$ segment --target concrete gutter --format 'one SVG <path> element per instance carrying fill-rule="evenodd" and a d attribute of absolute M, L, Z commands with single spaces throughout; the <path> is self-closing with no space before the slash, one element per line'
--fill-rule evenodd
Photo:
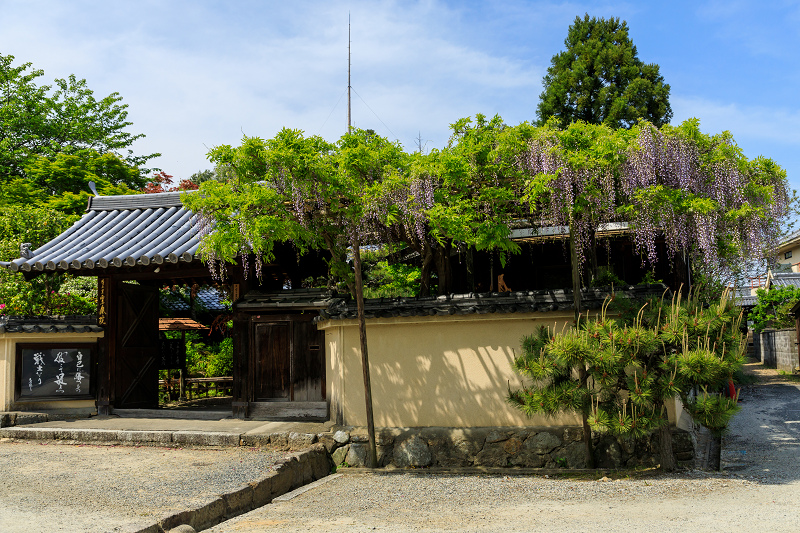
<path fill-rule="evenodd" d="M 229 519 L 270 503 L 276 498 L 305 485 L 328 476 L 331 472 L 331 464 L 324 446 L 316 443 L 308 450 L 296 453 L 277 465 L 277 469 L 258 480 L 247 484 L 231 492 L 213 497 L 191 508 L 165 516 L 153 524 L 144 528 L 129 531 L 126 533 L 152 533 L 201 531 Z"/>

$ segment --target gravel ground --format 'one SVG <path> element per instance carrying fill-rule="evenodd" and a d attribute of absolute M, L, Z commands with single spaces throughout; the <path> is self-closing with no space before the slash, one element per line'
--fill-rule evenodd
<path fill-rule="evenodd" d="M 265 475 L 284 454 L 243 448 L 196 449 L 78 445 L 60 444 L 49 441 L 40 443 L 0 442 L 0 533 L 61 531 L 80 533 L 118 531 L 154 523 L 165 514 L 185 509 L 192 502 L 232 490 Z"/>
<path fill-rule="evenodd" d="M 587 531 L 749 531 L 757 529 L 772 531 L 800 531 L 800 438 L 800 386 L 752 363 L 747 371 L 758 374 L 761 382 L 742 391 L 742 410 L 733 421 L 730 435 L 724 439 L 723 473 L 685 472 L 679 474 L 617 479 L 558 479 L 533 476 L 429 475 L 418 473 L 370 475 L 344 475 L 286 501 L 274 503 L 209 529 L 214 533 L 252 533 L 266 531 L 328 531 L 345 527 L 349 533 L 368 531 L 537 531 L 560 532 Z"/>

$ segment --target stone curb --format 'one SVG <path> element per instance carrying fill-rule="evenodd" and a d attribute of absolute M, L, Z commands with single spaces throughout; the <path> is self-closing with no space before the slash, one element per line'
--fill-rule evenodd
<path fill-rule="evenodd" d="M 157 522 L 146 527 L 130 531 L 129 533 L 163 533 L 173 531 L 190 531 L 189 527 L 196 531 L 201 531 L 229 519 L 270 503 L 276 498 L 295 489 L 329 475 L 331 471 L 331 464 L 325 448 L 320 444 L 314 444 L 307 450 L 291 454 L 288 458 L 278 463 L 275 470 L 260 479 L 242 486 L 228 493 L 210 497 L 204 501 L 198 502 L 190 508 L 164 516 Z"/>
<path fill-rule="evenodd" d="M 241 446 L 243 435 L 239 433 L 199 431 L 164 431 L 88 429 L 41 428 L 18 427 L 0 428 L 0 438 L 8 438 L 22 440 L 54 440 L 73 441 L 89 443 L 104 443 L 128 445 L 185 446 Z"/>
<path fill-rule="evenodd" d="M 548 468 L 506 467 L 433 467 L 411 468 L 387 467 L 376 468 L 360 467 L 339 467 L 336 472 L 345 475 L 365 476 L 372 475 L 395 475 L 408 474 L 431 475 L 487 475 L 520 476 L 551 476 L 555 477 L 567 475 L 594 475 L 601 476 L 616 472 L 625 473 L 635 470 L 631 468 L 603 468 L 593 469 L 561 468 L 556 469 Z"/>

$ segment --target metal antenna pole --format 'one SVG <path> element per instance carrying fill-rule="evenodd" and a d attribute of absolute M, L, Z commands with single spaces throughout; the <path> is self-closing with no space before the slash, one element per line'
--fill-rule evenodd
<path fill-rule="evenodd" d="M 348 111 L 347 118 L 348 133 L 351 129 L 351 50 L 350 27 L 350 15 L 348 12 L 348 90 L 347 94 L 348 98 L 347 107 Z"/>

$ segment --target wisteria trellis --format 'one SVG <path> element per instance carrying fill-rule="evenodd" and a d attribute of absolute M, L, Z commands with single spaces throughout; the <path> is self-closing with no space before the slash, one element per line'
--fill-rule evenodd
<path fill-rule="evenodd" d="M 533 219 L 543 225 L 570 226 L 582 266 L 598 224 L 619 221 L 629 222 L 635 246 L 645 262 L 654 265 L 657 260 L 657 241 L 663 237 L 670 258 L 686 253 L 696 261 L 696 267 L 718 276 L 741 267 L 741 263 L 757 261 L 773 250 L 789 208 L 790 197 L 783 171 L 770 160 L 761 157 L 748 162 L 726 133 L 712 137 L 700 133 L 697 121 L 688 121 L 677 127 L 666 126 L 658 129 L 645 121 L 632 130 L 611 130 L 605 127 L 580 124 L 569 126 L 575 131 L 543 129 L 529 141 L 528 146 L 517 158 L 517 165 L 534 181 L 546 178 L 546 188 L 529 197 Z M 575 134 L 593 138 L 583 146 L 575 147 Z M 597 148 L 604 143 L 606 151 Z"/>
<path fill-rule="evenodd" d="M 514 132 L 526 139 L 521 148 L 492 156 L 509 159 L 516 176 L 489 176 L 490 187 L 507 187 L 510 201 L 529 208 L 531 219 L 540 225 L 570 226 L 581 266 L 584 262 L 599 223 L 629 221 L 634 245 L 646 263 L 653 265 L 658 259 L 658 244 L 663 238 L 670 260 L 678 254 L 690 254 L 696 267 L 717 275 L 764 257 L 765 251 L 772 250 L 789 208 L 790 197 L 784 172 L 768 158 L 746 159 L 727 134 L 711 136 L 700 133 L 697 121 L 687 121 L 679 126 L 656 128 L 645 121 L 630 130 L 611 130 L 607 127 L 577 123 L 566 129 L 494 126 L 499 131 Z M 459 247 L 467 232 L 456 233 L 437 219 L 454 199 L 440 166 L 433 165 L 434 155 L 420 156 L 413 166 L 389 143 L 379 143 L 379 149 L 388 150 L 395 163 L 384 169 L 376 161 L 362 177 L 343 179 L 337 167 L 337 146 L 301 136 L 287 139 L 265 141 L 246 139 L 241 148 L 222 150 L 217 163 L 231 166 L 240 180 L 226 184 L 203 184 L 207 193 L 216 188 L 215 196 L 196 203 L 205 256 L 214 274 L 219 275 L 221 262 L 254 254 L 257 270 L 271 250 L 271 240 L 292 240 L 304 247 L 321 246 L 319 224 L 329 223 L 337 208 L 348 219 L 339 221 L 346 231 L 332 234 L 335 241 L 326 244 L 341 251 L 357 236 L 361 243 L 400 241 L 417 248 L 450 238 Z M 499 208 L 496 204 L 472 202 L 483 221 Z M 451 147 L 436 155 L 438 163 L 448 149 L 450 157 L 458 153 Z M 482 185 L 475 184 L 471 193 L 476 198 Z M 291 151 L 305 151 L 301 157 Z"/>

